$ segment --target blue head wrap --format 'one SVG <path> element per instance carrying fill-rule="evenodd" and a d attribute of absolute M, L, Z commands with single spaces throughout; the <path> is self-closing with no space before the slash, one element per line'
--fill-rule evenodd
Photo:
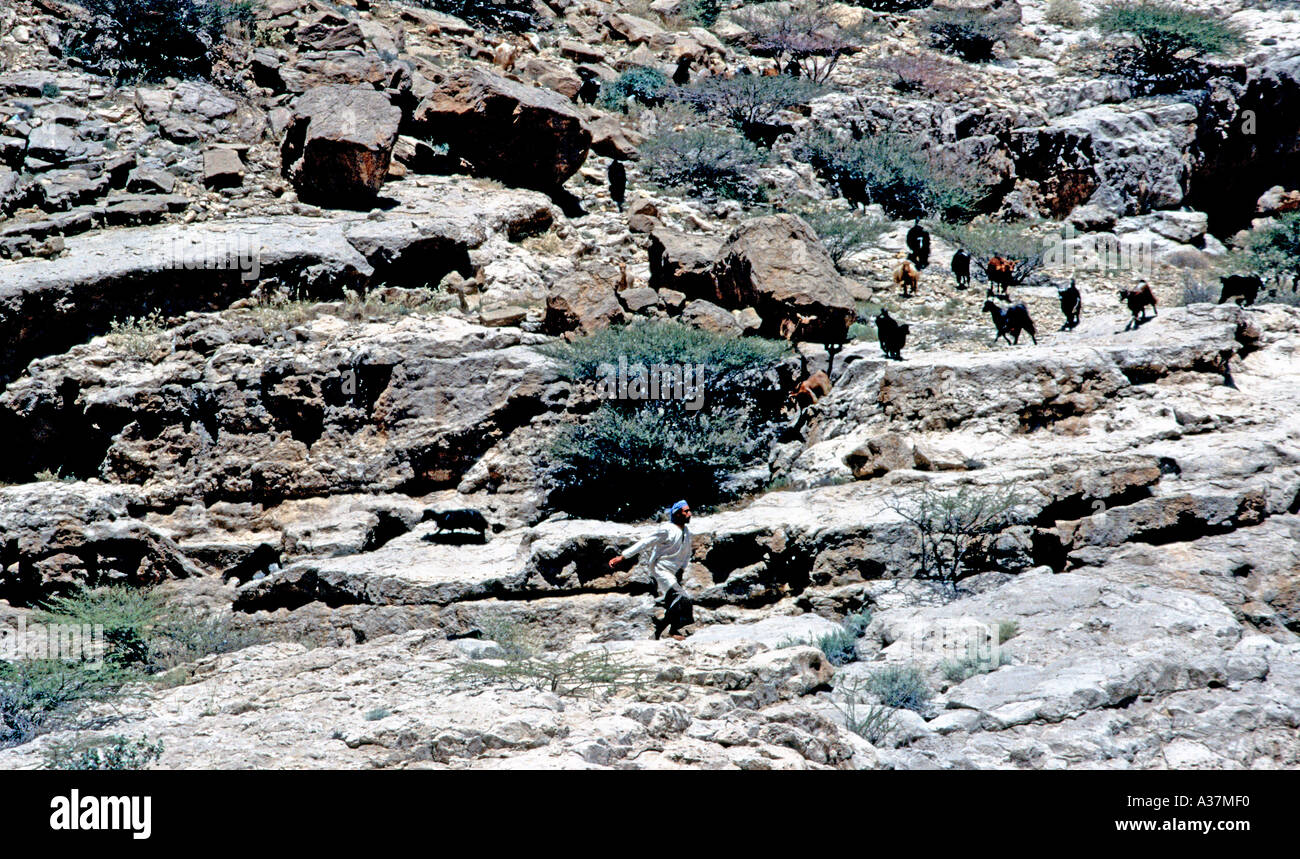
<path fill-rule="evenodd" d="M 676 515 L 681 510 L 688 507 L 687 501 L 681 500 L 672 505 L 669 511 L 670 516 Z"/>

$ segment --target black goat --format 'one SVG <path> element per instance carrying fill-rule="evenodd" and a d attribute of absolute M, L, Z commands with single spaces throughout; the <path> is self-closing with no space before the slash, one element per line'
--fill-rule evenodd
<path fill-rule="evenodd" d="M 1028 332 L 1036 346 L 1036 329 L 1024 304 L 1019 303 L 1003 308 L 990 299 L 986 299 L 982 309 L 990 315 L 997 331 L 994 342 L 1001 338 L 1006 340 L 1009 345 L 1016 345 L 1022 331 Z"/>
<path fill-rule="evenodd" d="M 607 178 L 611 199 L 617 204 L 620 211 L 624 208 L 627 180 L 626 170 L 622 162 L 614 159 L 608 167 Z"/>
<path fill-rule="evenodd" d="M 1068 287 L 1064 288 L 1057 288 L 1062 312 L 1065 317 L 1065 323 L 1062 330 L 1072 329 L 1079 324 L 1081 312 L 1081 297 L 1075 283 L 1076 279 L 1072 278 Z"/>
<path fill-rule="evenodd" d="M 1222 286 L 1222 292 L 1218 303 L 1222 304 L 1231 298 L 1240 299 L 1237 303 L 1247 307 L 1255 302 L 1259 291 L 1263 285 L 1261 278 L 1257 276 L 1232 275 L 1220 278 Z"/>
<path fill-rule="evenodd" d="M 885 357 L 896 360 L 902 360 L 901 350 L 905 345 L 910 328 L 908 324 L 900 324 L 890 316 L 887 310 L 882 309 L 875 319 L 880 346 Z"/>
<path fill-rule="evenodd" d="M 909 230 L 906 237 L 906 242 L 911 253 L 909 257 L 922 270 L 928 266 L 930 251 L 930 238 L 928 232 L 921 226 L 919 218 Z"/>
<path fill-rule="evenodd" d="M 465 508 L 442 511 L 428 510 L 424 511 L 421 521 L 433 521 L 437 523 L 438 531 L 449 530 L 468 530 L 480 532 L 481 536 L 485 539 L 490 526 L 482 513 L 474 509 Z"/>
<path fill-rule="evenodd" d="M 595 102 L 601 92 L 601 81 L 595 72 L 587 68 L 579 67 L 576 72 L 583 81 L 577 94 L 577 100 L 582 103 L 591 104 Z"/>
<path fill-rule="evenodd" d="M 787 134 L 794 135 L 795 131 L 792 125 L 785 123 L 772 123 L 750 120 L 742 120 L 740 127 L 742 134 L 751 142 L 761 147 L 770 149 L 778 137 Z"/>
<path fill-rule="evenodd" d="M 959 289 L 965 289 L 969 287 L 970 281 L 970 270 L 971 256 L 965 249 L 960 249 L 952 256 L 951 269 L 956 279 L 956 287 Z"/>
<path fill-rule="evenodd" d="M 678 86 L 686 86 L 690 81 L 690 74 L 692 59 L 688 56 L 681 56 L 678 61 L 677 66 L 672 76 L 673 83 Z"/>

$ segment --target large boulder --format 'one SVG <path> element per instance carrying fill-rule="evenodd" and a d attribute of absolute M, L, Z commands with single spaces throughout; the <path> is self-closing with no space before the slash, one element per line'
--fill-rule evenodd
<path fill-rule="evenodd" d="M 800 339 L 822 342 L 842 342 L 856 317 L 856 306 L 829 256 L 809 226 L 797 216 L 781 214 L 749 220 L 732 232 L 721 249 L 712 269 L 714 295 L 711 299 L 724 307 L 738 309 L 753 306 L 763 320 L 762 333 L 767 336 L 789 336 L 792 325 L 796 326 Z"/>
<path fill-rule="evenodd" d="M 588 333 L 623 322 L 624 314 L 615 290 L 613 278 L 604 278 L 593 272 L 580 271 L 571 276 L 552 284 L 548 290 L 544 328 L 547 333 L 560 334 L 572 331 Z"/>
<path fill-rule="evenodd" d="M 715 295 L 712 268 L 721 244 L 715 237 L 684 234 L 665 226 L 652 231 L 649 252 L 650 286 L 657 289 L 673 289 L 695 298 L 707 298 Z"/>
<path fill-rule="evenodd" d="M 383 93 L 364 87 L 332 85 L 312 89 L 299 98 L 294 106 L 295 115 L 282 145 L 282 171 L 293 183 L 301 200 L 327 206 L 364 207 L 374 200 L 386 177 L 402 114 Z"/>
<path fill-rule="evenodd" d="M 552 91 L 520 84 L 478 68 L 449 78 L 417 106 L 413 121 L 422 134 L 432 141 L 448 145 L 451 156 L 469 164 L 471 171 L 514 186 L 549 191 L 559 188 L 584 163 L 593 137 L 567 99 Z"/>

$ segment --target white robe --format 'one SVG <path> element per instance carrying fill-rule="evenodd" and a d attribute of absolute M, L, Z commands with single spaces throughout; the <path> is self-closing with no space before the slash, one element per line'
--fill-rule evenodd
<path fill-rule="evenodd" d="M 660 587 L 660 596 L 666 594 L 670 588 L 679 583 L 691 557 L 691 538 L 688 525 L 682 527 L 670 522 L 662 525 L 652 534 L 622 552 L 625 558 L 635 557 L 646 550 L 650 552 L 648 561 L 651 573 Z"/>

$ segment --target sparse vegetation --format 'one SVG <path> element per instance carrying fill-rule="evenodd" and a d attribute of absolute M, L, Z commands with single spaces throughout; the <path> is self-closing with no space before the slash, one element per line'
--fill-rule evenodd
<path fill-rule="evenodd" d="M 707 28 L 715 25 L 720 14 L 721 8 L 720 0 L 685 0 L 680 9 L 681 16 L 691 22 Z"/>
<path fill-rule="evenodd" d="M 1150 86 L 1157 91 L 1168 91 L 1195 84 L 1198 78 L 1198 59 L 1204 55 L 1230 52 L 1245 43 L 1239 30 L 1216 16 L 1162 0 L 1123 0 L 1103 6 L 1092 22 L 1105 34 L 1128 34 L 1136 41 L 1136 48 L 1122 48 L 1111 52 L 1109 64 L 1112 71 Z"/>
<path fill-rule="evenodd" d="M 898 13 L 922 9 L 930 6 L 934 0 L 849 0 L 848 4 L 868 8 L 877 12 Z"/>
<path fill-rule="evenodd" d="M 1010 664 L 1010 656 L 999 652 L 998 658 L 994 659 L 987 656 L 971 654 L 959 660 L 951 660 L 944 662 L 941 668 L 945 679 L 951 684 L 956 685 L 976 675 L 991 672 L 1004 665 Z"/>
<path fill-rule="evenodd" d="M 889 222 L 867 217 L 857 212 L 812 205 L 806 205 L 795 212 L 809 224 L 838 268 L 845 258 L 875 245 L 881 235 L 889 229 Z"/>
<path fill-rule="evenodd" d="M 614 80 L 602 84 L 598 102 L 601 107 L 607 110 L 627 111 L 627 100 L 631 98 L 644 105 L 654 107 L 662 104 L 671 87 L 667 78 L 657 70 L 645 67 L 635 67 L 624 72 Z"/>
<path fill-rule="evenodd" d="M 918 576 L 939 580 L 955 596 L 959 582 L 976 568 L 991 539 L 1013 523 L 1013 510 L 1020 502 L 1019 494 L 1008 487 L 983 489 L 964 485 L 955 491 L 939 492 L 928 484 L 906 496 L 895 497 L 887 506 L 914 527 L 918 541 Z"/>
<path fill-rule="evenodd" d="M 1021 225 L 980 219 L 967 224 L 954 224 L 934 223 L 930 225 L 931 232 L 953 245 L 967 250 L 972 255 L 972 273 L 980 277 L 991 258 L 998 257 L 1015 261 L 1013 283 L 1021 284 L 1043 267 L 1048 244 L 1042 238 Z"/>
<path fill-rule="evenodd" d="M 1300 284 L 1300 211 L 1294 211 L 1282 215 L 1263 227 L 1250 233 L 1241 255 L 1243 266 L 1263 277 L 1271 276 L 1278 279 L 1291 279 L 1293 284 Z"/>
<path fill-rule="evenodd" d="M 998 42 L 1005 42 L 1014 34 L 1010 24 L 989 12 L 953 8 L 955 9 L 932 10 L 927 18 L 931 46 L 955 55 L 969 62 L 982 62 L 994 59 L 994 50 Z"/>
<path fill-rule="evenodd" d="M 890 84 L 895 90 L 906 93 L 914 93 L 930 97 L 941 96 L 966 89 L 963 72 L 959 64 L 953 61 L 927 53 L 917 54 L 903 53 L 889 56 L 879 61 L 876 66 L 891 77 Z"/>
<path fill-rule="evenodd" d="M 96 727 L 98 723 L 87 720 L 79 720 L 77 715 L 83 704 L 92 701 L 108 702 L 122 697 L 121 687 L 132 675 L 113 666 L 89 667 L 85 664 L 52 659 L 26 659 L 13 662 L 0 661 L 0 749 L 25 743 L 45 732 L 67 728 Z"/>
<path fill-rule="evenodd" d="M 979 200 L 975 182 L 977 166 L 955 166 L 942 162 L 911 139 L 897 135 L 880 135 L 859 140 L 841 139 L 827 132 L 819 132 L 804 138 L 796 147 L 796 155 L 809 163 L 849 201 L 866 205 L 878 203 L 893 217 L 900 219 L 936 215 L 955 220 L 967 220 L 974 215 Z"/>
<path fill-rule="evenodd" d="M 152 743 L 144 735 L 133 741 L 122 735 L 114 735 L 105 739 L 88 743 L 53 744 L 44 751 L 44 767 L 48 769 L 69 770 L 142 770 L 161 757 L 164 747 L 162 742 Z"/>
<path fill-rule="evenodd" d="M 1014 621 L 1000 621 L 998 627 L 998 639 L 1000 645 L 1014 638 L 1019 632 L 1019 624 Z"/>
<path fill-rule="evenodd" d="M 732 78 L 714 76 L 703 78 L 680 89 L 676 97 L 721 120 L 732 124 L 741 130 L 755 123 L 773 123 L 779 112 L 804 104 L 825 93 L 827 88 L 810 80 L 783 75 L 769 76 L 739 75 Z"/>
<path fill-rule="evenodd" d="M 836 684 L 836 691 L 840 693 L 841 700 L 831 697 L 831 703 L 843 717 L 847 728 L 874 745 L 882 744 L 896 727 L 896 716 L 893 708 L 872 703 L 868 699 L 871 692 L 869 680 L 856 676 L 850 681 Z"/>
<path fill-rule="evenodd" d="M 1193 275 L 1185 275 L 1183 281 L 1182 302 L 1183 306 L 1199 303 L 1213 303 L 1217 301 L 1219 290 L 1217 284 Z"/>
<path fill-rule="evenodd" d="M 108 337 L 110 343 L 137 357 L 145 357 L 151 355 L 163 347 L 161 339 L 167 327 L 164 318 L 159 310 L 155 309 L 143 316 L 131 316 L 111 322 Z"/>
<path fill-rule="evenodd" d="M 369 711 L 363 716 L 366 721 L 377 721 L 388 717 L 391 713 L 387 708 L 376 708 Z"/>
<path fill-rule="evenodd" d="M 915 666 L 892 664 L 877 670 L 870 675 L 865 684 L 868 690 L 878 696 L 884 705 L 897 709 L 908 709 L 921 714 L 925 713 L 933 693 L 926 683 L 920 671 Z"/>
<path fill-rule="evenodd" d="M 686 194 L 707 201 L 715 201 L 720 198 L 752 203 L 764 200 L 766 193 L 755 172 L 768 161 L 766 155 L 740 133 L 698 125 L 684 128 L 669 128 L 648 139 L 641 148 L 642 166 L 650 180 L 673 192 Z"/>
<path fill-rule="evenodd" d="M 743 8 L 732 15 L 733 19 L 748 32 L 743 43 L 753 55 L 772 58 L 782 69 L 793 63 L 798 69 L 800 76 L 818 83 L 826 83 L 842 57 L 857 51 L 866 39 L 865 26 L 845 26 L 830 14 L 830 3 L 825 0 L 798 0 L 786 10 L 766 8 Z"/>
<path fill-rule="evenodd" d="M 1087 17 L 1078 0 L 1049 0 L 1045 15 L 1047 22 L 1060 27 L 1074 29 L 1084 26 L 1087 22 Z"/>
<path fill-rule="evenodd" d="M 71 27 L 64 52 L 89 70 L 124 81 L 161 80 L 166 77 L 204 77 L 209 74 L 221 48 L 232 30 L 251 28 L 256 5 L 252 0 L 77 0 L 90 14 L 90 19 Z"/>
<path fill-rule="evenodd" d="M 517 691 L 530 688 L 565 695 L 581 696 L 627 689 L 638 689 L 652 678 L 652 673 L 603 648 L 555 655 L 538 646 L 529 630 L 503 618 L 485 621 L 485 632 L 501 647 L 502 657 L 488 660 L 470 660 L 447 671 L 444 679 L 454 688 L 474 688 L 500 684 Z"/>

